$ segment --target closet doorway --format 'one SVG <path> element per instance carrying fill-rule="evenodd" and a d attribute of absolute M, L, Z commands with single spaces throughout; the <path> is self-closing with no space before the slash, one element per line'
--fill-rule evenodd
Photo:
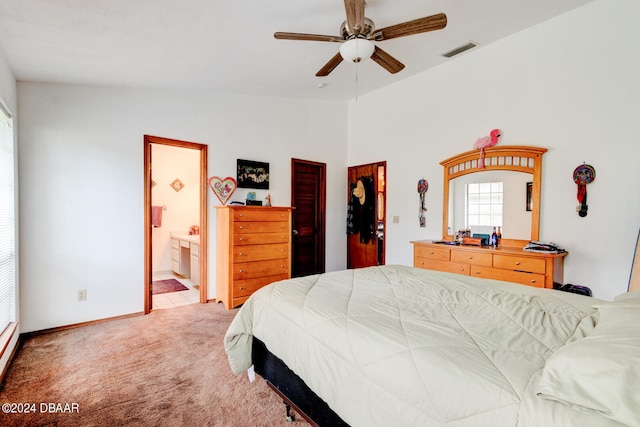
<path fill-rule="evenodd" d="M 326 164 L 293 158 L 291 164 L 291 205 L 294 209 L 292 213 L 292 277 L 298 277 L 321 273 L 325 273 L 326 205 Z"/>
<path fill-rule="evenodd" d="M 347 250 L 347 268 L 351 269 L 385 264 L 386 199 L 386 161 L 348 167 L 348 187 Z"/>
<path fill-rule="evenodd" d="M 198 302 L 207 303 L 208 277 L 208 242 L 207 175 L 207 145 L 153 136 L 145 135 L 144 142 L 144 313 L 149 314 L 153 308 L 152 284 L 154 269 L 154 259 L 157 263 L 161 254 L 154 254 L 154 247 L 166 253 L 165 257 L 171 257 L 169 271 L 178 269 L 179 277 L 185 275 L 198 281 Z M 188 154 L 200 168 L 188 182 L 182 183 L 176 166 L 176 177 L 166 170 L 161 173 L 156 169 L 156 174 L 163 182 L 157 182 L 153 172 L 153 149 L 166 151 L 173 149 L 194 151 Z M 179 205 L 164 204 L 153 198 L 153 188 L 157 185 L 165 186 L 177 194 L 185 190 L 184 195 L 190 193 L 197 213 L 189 223 L 177 226 L 171 222 L 171 216 Z M 183 266 L 176 266 L 174 253 L 182 257 Z M 155 235 L 161 236 L 162 242 L 154 244 Z M 182 269 L 186 264 L 187 270 Z"/>

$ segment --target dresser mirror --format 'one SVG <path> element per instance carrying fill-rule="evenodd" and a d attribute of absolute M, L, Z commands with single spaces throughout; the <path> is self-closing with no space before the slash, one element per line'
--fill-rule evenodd
<path fill-rule="evenodd" d="M 498 224 L 502 233 L 502 244 L 506 246 L 524 246 L 530 240 L 539 240 L 542 154 L 548 150 L 543 148 L 523 146 L 494 146 L 484 150 L 484 168 L 479 167 L 480 151 L 476 150 L 465 152 L 445 160 L 440 163 L 444 168 L 443 215 L 442 230 L 443 240 L 453 241 L 458 230 L 469 229 L 474 233 L 486 234 L 491 232 L 493 225 L 478 226 L 468 225 L 471 217 L 475 212 L 486 217 L 491 214 L 491 209 L 481 201 L 490 199 L 499 201 L 502 206 L 494 209 L 493 215 L 503 216 L 493 224 Z"/>

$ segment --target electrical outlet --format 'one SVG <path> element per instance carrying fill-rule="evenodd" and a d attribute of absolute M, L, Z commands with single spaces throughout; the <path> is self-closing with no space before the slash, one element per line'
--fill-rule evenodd
<path fill-rule="evenodd" d="M 77 295 L 77 300 L 80 301 L 86 301 L 87 297 L 87 290 L 85 289 L 81 289 L 83 290 L 78 290 Z"/>
<path fill-rule="evenodd" d="M 393 223 L 399 223 L 399 216 L 393 216 Z"/>

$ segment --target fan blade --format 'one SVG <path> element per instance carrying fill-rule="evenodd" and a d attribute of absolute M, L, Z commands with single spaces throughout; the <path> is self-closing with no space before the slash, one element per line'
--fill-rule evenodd
<path fill-rule="evenodd" d="M 316 74 L 316 76 L 321 77 L 327 76 L 330 73 L 343 61 L 343 59 L 340 53 L 338 53 L 328 61 Z"/>
<path fill-rule="evenodd" d="M 274 33 L 274 38 L 278 39 L 289 40 L 317 41 L 330 42 L 345 42 L 342 38 L 335 36 L 323 35 L 309 34 L 299 33 L 279 32 Z"/>
<path fill-rule="evenodd" d="M 374 52 L 370 58 L 388 71 L 393 74 L 399 72 L 406 66 L 389 54 L 383 50 L 376 46 Z"/>
<path fill-rule="evenodd" d="M 348 26 L 355 35 L 358 35 L 364 28 L 364 16 L 365 0 L 344 0 Z"/>
<path fill-rule="evenodd" d="M 398 24 L 374 31 L 374 32 L 369 38 L 378 41 L 391 39 L 411 35 L 442 29 L 446 27 L 447 23 L 447 18 L 445 14 L 441 13 L 438 14 Z"/>

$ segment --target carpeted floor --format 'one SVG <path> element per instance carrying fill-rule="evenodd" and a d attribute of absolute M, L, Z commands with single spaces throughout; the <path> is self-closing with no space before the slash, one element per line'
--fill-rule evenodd
<path fill-rule="evenodd" d="M 0 426 L 238 426 L 308 426 L 299 416 L 294 424 L 286 422 L 284 404 L 261 378 L 250 384 L 245 374 L 235 375 L 230 371 L 222 342 L 224 334 L 237 309 L 228 311 L 220 303 L 190 305 L 155 311 L 148 315 L 112 321 L 28 338 L 15 358 L 6 375 L 4 388 L 0 392 L 0 404 L 16 403 L 15 409 L 25 409 L 25 404 L 35 404 L 35 413 L 6 413 L 0 410 Z M 52 413 L 52 409 L 72 412 Z"/>
<path fill-rule="evenodd" d="M 181 283 L 175 279 L 168 279 L 164 280 L 152 281 L 152 294 L 155 295 L 180 291 L 188 290 L 188 288 Z"/>

